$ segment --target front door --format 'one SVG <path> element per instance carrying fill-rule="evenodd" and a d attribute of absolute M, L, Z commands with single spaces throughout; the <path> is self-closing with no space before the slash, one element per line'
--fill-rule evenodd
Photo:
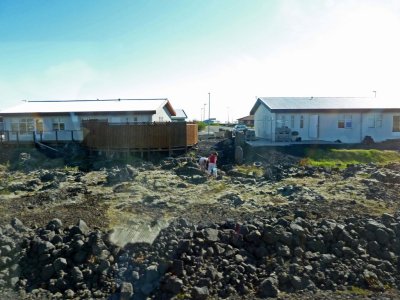
<path fill-rule="evenodd" d="M 35 129 L 36 141 L 42 141 L 42 136 L 44 128 L 43 127 L 43 120 L 41 119 L 36 119 L 35 122 Z"/>
<path fill-rule="evenodd" d="M 317 139 L 318 137 L 319 118 L 319 116 L 317 115 L 310 115 L 309 130 L 309 137 L 313 139 Z"/>

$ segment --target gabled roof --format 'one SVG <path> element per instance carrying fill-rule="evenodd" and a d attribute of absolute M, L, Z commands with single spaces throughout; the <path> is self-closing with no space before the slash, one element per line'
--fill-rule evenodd
<path fill-rule="evenodd" d="M 184 110 L 182 109 L 175 109 L 176 115 L 171 118 L 174 119 L 181 119 L 185 120 L 187 117 L 187 116 Z"/>
<path fill-rule="evenodd" d="M 112 112 L 154 112 L 158 109 L 164 107 L 168 109 L 171 115 L 175 115 L 176 114 L 168 99 L 164 98 L 158 98 L 156 99 L 125 99 L 81 100 L 57 100 L 35 101 L 26 101 L 16 106 L 0 111 L 0 115 L 35 113 L 75 113 L 94 112 L 98 113 L 105 112 L 103 113 Z"/>
<path fill-rule="evenodd" d="M 250 114 L 253 115 L 260 105 L 265 105 L 271 112 L 284 111 L 305 111 L 309 110 L 313 111 L 318 110 L 338 111 L 345 110 L 400 110 L 400 101 L 390 100 L 385 100 L 377 98 L 351 97 L 262 97 L 257 99 L 256 103 L 251 110 Z"/>
<path fill-rule="evenodd" d="M 239 121 L 254 121 L 254 115 L 251 115 L 247 116 L 237 119 Z"/>

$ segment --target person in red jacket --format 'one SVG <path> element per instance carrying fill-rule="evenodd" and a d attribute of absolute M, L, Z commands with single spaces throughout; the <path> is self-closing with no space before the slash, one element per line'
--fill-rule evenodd
<path fill-rule="evenodd" d="M 217 176 L 217 157 L 218 155 L 216 151 L 212 152 L 208 158 L 208 173 L 211 175 Z"/>

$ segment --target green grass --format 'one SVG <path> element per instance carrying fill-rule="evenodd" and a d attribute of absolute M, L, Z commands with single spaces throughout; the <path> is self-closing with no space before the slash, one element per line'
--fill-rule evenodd
<path fill-rule="evenodd" d="M 223 191 L 227 189 L 227 185 L 224 182 L 221 182 L 211 185 L 212 189 L 212 193 L 218 193 Z"/>
<path fill-rule="evenodd" d="M 259 177 L 263 175 L 264 173 L 264 171 L 262 167 L 259 167 L 251 165 L 238 165 L 234 167 L 241 173 L 248 175 L 252 174 L 254 176 Z"/>
<path fill-rule="evenodd" d="M 343 291 L 337 291 L 338 294 L 349 295 L 367 296 L 368 296 L 372 293 L 369 290 L 360 288 L 361 287 L 352 286 L 351 289 Z"/>
<path fill-rule="evenodd" d="M 349 164 L 365 164 L 369 163 L 386 164 L 392 162 L 400 162 L 400 153 L 395 151 L 382 150 L 378 150 L 372 149 L 373 150 L 355 149 L 328 149 L 326 150 L 317 149 L 313 150 L 310 150 L 306 152 L 307 157 L 301 160 L 300 163 L 302 165 L 306 165 L 326 167 L 334 167 L 345 168 Z"/>
<path fill-rule="evenodd" d="M 205 129 L 207 125 L 205 122 L 201 121 L 200 121 L 198 122 L 197 123 L 198 127 L 198 131 L 201 131 Z"/>

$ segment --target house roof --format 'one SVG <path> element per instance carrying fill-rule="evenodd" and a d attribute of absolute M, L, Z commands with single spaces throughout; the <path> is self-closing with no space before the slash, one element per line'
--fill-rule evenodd
<path fill-rule="evenodd" d="M 184 110 L 182 109 L 175 109 L 176 115 L 171 118 L 174 119 L 186 119 L 187 117 L 187 116 Z"/>
<path fill-rule="evenodd" d="M 254 115 L 251 115 L 247 116 L 237 119 L 239 121 L 254 121 Z"/>
<path fill-rule="evenodd" d="M 353 97 L 262 97 L 257 99 L 256 103 L 251 110 L 250 114 L 253 115 L 260 105 L 264 105 L 271 111 L 277 112 L 278 111 L 289 111 L 326 110 L 330 111 L 352 110 L 400 110 L 400 101 L 389 100 L 385 100 L 377 98 Z"/>
<path fill-rule="evenodd" d="M 77 113 L 92 112 L 105 112 L 123 112 L 132 111 L 143 112 L 154 111 L 165 106 L 173 116 L 176 114 L 168 99 L 164 98 L 159 98 L 157 99 L 124 99 L 80 100 L 57 100 L 35 101 L 26 101 L 16 106 L 6 109 L 0 111 L 0 115 L 35 113 L 69 113 L 73 112 Z"/>

